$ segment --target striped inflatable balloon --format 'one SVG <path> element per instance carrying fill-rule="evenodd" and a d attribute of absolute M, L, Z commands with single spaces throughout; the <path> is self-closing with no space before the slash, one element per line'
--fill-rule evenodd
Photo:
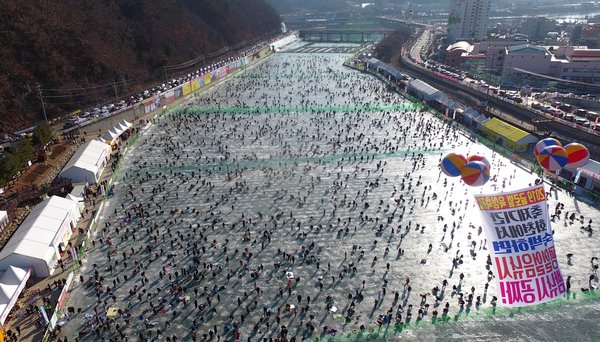
<path fill-rule="evenodd" d="M 537 157 L 538 162 L 541 167 L 548 171 L 555 172 L 567 165 L 568 160 L 568 156 L 567 152 L 563 147 L 559 146 L 548 146 L 540 151 L 539 155 Z"/>
<path fill-rule="evenodd" d="M 568 159 L 567 166 L 575 168 L 580 167 L 588 163 L 590 158 L 590 154 L 588 149 L 584 145 L 577 143 L 572 143 L 563 147 L 567 151 Z"/>
<path fill-rule="evenodd" d="M 446 175 L 450 177 L 456 177 L 461 175 L 461 171 L 466 163 L 466 158 L 462 155 L 454 153 L 450 153 L 441 159 L 440 165 L 441 171 Z"/>
<path fill-rule="evenodd" d="M 558 146 L 562 147 L 562 143 L 556 139 L 552 138 L 546 138 L 541 140 L 535 145 L 534 150 L 534 155 L 537 157 L 544 148 L 551 146 Z"/>
<path fill-rule="evenodd" d="M 472 155 L 467 157 L 467 163 L 473 161 L 480 161 L 484 163 L 489 168 L 491 168 L 491 164 L 490 163 L 487 159 L 486 157 L 479 155 Z"/>
<path fill-rule="evenodd" d="M 471 161 L 466 164 L 462 170 L 461 175 L 462 180 L 468 185 L 473 186 L 481 186 L 485 184 L 489 180 L 490 176 L 490 169 L 487 165 L 480 161 Z"/>

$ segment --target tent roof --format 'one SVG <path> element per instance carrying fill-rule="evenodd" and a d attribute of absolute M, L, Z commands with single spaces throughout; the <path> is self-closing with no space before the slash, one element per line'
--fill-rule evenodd
<path fill-rule="evenodd" d="M 463 116 L 470 119 L 470 120 L 474 120 L 481 115 L 480 114 L 480 113 L 473 109 L 469 107 L 470 108 L 465 109 L 464 113 L 463 111 Z"/>
<path fill-rule="evenodd" d="M 409 82 L 409 86 L 414 89 L 429 96 L 432 96 L 438 94 L 436 93 L 443 94 L 442 92 L 426 83 L 418 79 L 414 79 Z"/>
<path fill-rule="evenodd" d="M 78 202 L 84 202 L 85 200 L 84 198 L 76 196 L 71 194 L 67 194 L 67 198 L 73 201 Z"/>
<path fill-rule="evenodd" d="M 105 154 L 108 150 L 108 146 L 100 141 L 95 140 L 91 140 L 87 145 L 77 150 L 77 152 L 73 155 L 69 161 L 65 166 L 62 171 L 63 172 L 73 167 L 77 167 L 82 169 L 91 171 L 97 173 L 100 162 L 104 157 L 105 159 Z"/>
<path fill-rule="evenodd" d="M 405 76 L 399 71 L 395 68 L 375 58 L 368 58 L 368 63 L 387 72 L 387 73 L 391 75 L 398 80 L 402 80 Z"/>
<path fill-rule="evenodd" d="M 75 196 L 79 196 L 81 194 L 85 192 L 85 188 L 87 187 L 86 183 L 82 183 L 84 184 L 78 184 L 74 185 L 72 191 L 69 193 Z"/>
<path fill-rule="evenodd" d="M 125 125 L 124 125 L 121 123 L 120 123 L 116 126 L 114 127 L 117 127 L 122 131 L 124 132 L 125 131 L 128 129 L 129 129 L 129 127 Z"/>
<path fill-rule="evenodd" d="M 76 202 L 57 196 L 52 197 L 38 204 L 22 223 L 3 249 L 0 252 L 0 261 L 13 254 L 19 254 L 45 260 L 52 255 L 54 249 L 51 245 L 68 215 L 73 212 L 76 206 Z"/>
<path fill-rule="evenodd" d="M 128 127 L 132 127 L 133 125 L 127 121 L 126 120 L 122 120 L 120 123 L 120 124 L 125 126 Z"/>
<path fill-rule="evenodd" d="M 589 162 L 582 166 L 578 168 L 578 170 L 582 170 L 590 174 L 597 175 L 595 176 L 600 176 L 600 162 L 594 160 L 590 160 Z"/>
<path fill-rule="evenodd" d="M 17 267 L 11 265 L 0 277 L 0 323 L 4 324 L 6 318 L 16 302 L 17 298 L 21 293 L 25 285 L 25 282 L 29 279 L 30 271 Z"/>
<path fill-rule="evenodd" d="M 10 285 L 19 285 L 23 279 L 26 279 L 28 271 L 24 269 L 17 267 L 11 265 L 0 277 L 0 283 Z"/>
<path fill-rule="evenodd" d="M 2 222 L 8 219 L 8 213 L 9 212 L 5 211 L 0 210 L 0 222 Z"/>
<path fill-rule="evenodd" d="M 483 127 L 503 137 L 512 143 L 516 143 L 530 135 L 529 133 L 505 122 L 500 120 L 496 118 L 492 118 L 483 124 Z"/>

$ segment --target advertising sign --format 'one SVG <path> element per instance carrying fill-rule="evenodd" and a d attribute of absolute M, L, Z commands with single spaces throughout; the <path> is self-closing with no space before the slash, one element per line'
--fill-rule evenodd
<path fill-rule="evenodd" d="M 552 301 L 566 293 L 566 287 L 557 260 L 546 200 L 546 194 L 544 184 L 512 192 L 488 195 L 476 195 L 476 200 L 482 214 L 484 227 L 491 259 L 494 267 L 498 288 L 499 304 L 503 306 L 516 307 L 532 305 Z"/>

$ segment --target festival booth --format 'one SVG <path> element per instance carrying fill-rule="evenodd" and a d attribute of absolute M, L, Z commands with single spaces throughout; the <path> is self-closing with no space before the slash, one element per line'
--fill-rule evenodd
<path fill-rule="evenodd" d="M 475 127 L 476 125 L 477 129 L 481 130 L 481 128 L 485 122 L 486 122 L 490 119 L 485 116 L 486 115 L 481 114 L 475 118 L 474 119 Z"/>
<path fill-rule="evenodd" d="M 6 211 L 1 211 L 0 209 L 0 233 L 9 223 L 8 212 Z"/>
<path fill-rule="evenodd" d="M 53 274 L 60 253 L 66 250 L 67 244 L 75 229 L 81 215 L 77 203 L 71 200 L 57 196 L 53 196 L 38 204 L 25 219 L 0 253 L 0 270 L 6 270 L 13 266 L 27 269 L 32 266 L 35 276 L 45 278 Z"/>
<path fill-rule="evenodd" d="M 104 134 L 101 138 L 101 142 L 114 146 L 120 141 L 121 136 L 131 128 L 132 124 L 124 120 L 115 125 Z"/>
<path fill-rule="evenodd" d="M 367 60 L 367 69 L 372 69 L 379 73 L 383 74 L 383 75 L 388 77 L 389 80 L 393 80 L 398 81 L 405 79 L 407 79 L 407 77 L 399 71 L 393 67 L 375 58 L 371 58 Z"/>
<path fill-rule="evenodd" d="M 117 144 L 119 136 L 124 132 L 117 127 L 113 127 L 105 133 L 102 137 L 105 141 L 105 143 L 111 145 L 111 146 Z"/>
<path fill-rule="evenodd" d="M 445 100 L 447 98 L 445 94 L 437 89 L 422 81 L 417 79 L 409 81 L 408 89 L 408 93 L 412 95 L 425 102 L 433 101 L 437 99 Z"/>
<path fill-rule="evenodd" d="M 76 183 L 78 184 L 73 184 L 73 188 L 69 194 L 66 197 L 77 202 L 80 212 L 83 212 L 85 208 L 85 198 L 87 194 L 87 190 L 88 184 L 86 183 Z"/>
<path fill-rule="evenodd" d="M 0 324 L 4 324 L 10 312 L 16 303 L 19 296 L 25 287 L 31 273 L 31 268 L 21 268 L 13 266 L 9 266 L 7 270 L 0 276 Z"/>
<path fill-rule="evenodd" d="M 96 140 L 92 140 L 85 146 L 79 149 L 71 158 L 60 173 L 60 177 L 70 179 L 74 182 L 79 183 L 86 183 L 93 184 L 97 183 L 103 171 L 109 157 L 110 149 L 108 145 Z"/>
<path fill-rule="evenodd" d="M 298 37 L 294 34 L 287 36 L 272 43 L 271 44 L 271 48 L 273 52 L 278 52 L 282 50 L 282 48 L 283 48 L 297 41 Z"/>
<path fill-rule="evenodd" d="M 470 107 L 468 107 L 464 110 L 463 114 L 463 118 L 462 120 L 465 125 L 469 127 L 475 127 L 476 123 L 475 119 L 480 116 L 480 113 L 474 109 Z"/>
<path fill-rule="evenodd" d="M 574 179 L 574 183 L 578 186 L 575 190 L 576 193 L 580 193 L 582 189 L 586 189 L 596 193 L 600 194 L 600 162 L 591 159 L 588 163 L 576 169 Z"/>
<path fill-rule="evenodd" d="M 482 132 L 491 140 L 497 144 L 505 147 L 515 152 L 523 152 L 530 149 L 537 143 L 538 139 L 534 136 L 527 132 L 505 122 L 496 118 L 492 118 L 484 123 L 481 127 Z"/>

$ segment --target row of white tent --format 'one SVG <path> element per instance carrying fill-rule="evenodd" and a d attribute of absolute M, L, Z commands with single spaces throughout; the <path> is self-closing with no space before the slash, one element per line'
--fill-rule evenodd
<path fill-rule="evenodd" d="M 74 183 L 79 183 L 96 184 L 99 180 L 110 156 L 111 150 L 111 145 L 115 144 L 123 133 L 132 127 L 132 124 L 124 120 L 110 129 L 100 140 L 92 140 L 78 150 L 71 158 L 60 173 L 60 177 L 69 179 Z"/>
<path fill-rule="evenodd" d="M 3 272 L 0 276 L 0 324 L 4 324 L 5 321 L 32 273 L 37 277 L 43 278 L 51 276 L 54 272 L 61 253 L 67 250 L 68 242 L 75 230 L 83 209 L 83 198 L 70 194 L 65 198 L 53 196 L 36 205 L 11 238 L 0 252 L 0 268 Z M 123 133 L 132 127 L 131 123 L 124 120 L 107 132 L 100 141 L 94 139 L 78 149 L 60 173 L 60 177 L 71 179 L 74 183 L 93 184 L 98 182 L 110 155 L 111 147 Z M 0 229 L 5 219 L 4 212 L 0 212 Z"/>
<path fill-rule="evenodd" d="M 99 140 L 104 143 L 111 144 L 111 145 L 115 143 L 122 134 L 130 128 L 133 127 L 131 126 L 133 125 L 125 120 L 123 120 L 112 128 L 107 131 Z"/>
<path fill-rule="evenodd" d="M 77 224 L 81 217 L 80 202 L 84 199 L 75 197 L 64 198 L 57 196 L 52 196 L 35 206 L 0 252 L 0 270 L 5 271 L 0 277 L 0 324 L 3 324 L 25 286 L 27 281 L 32 273 L 41 278 L 49 277 L 53 274 L 60 258 L 60 253 L 67 250 L 69 240 L 76 228 Z"/>

